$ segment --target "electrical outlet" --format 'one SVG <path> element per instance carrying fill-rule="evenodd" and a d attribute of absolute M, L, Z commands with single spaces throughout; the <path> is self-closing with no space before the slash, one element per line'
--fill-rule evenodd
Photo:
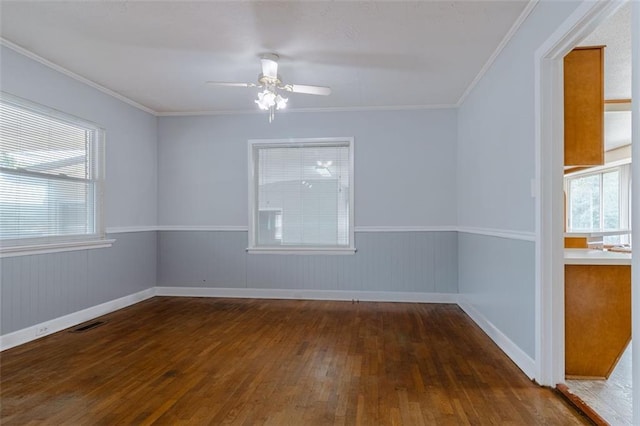
<path fill-rule="evenodd" d="M 48 333 L 48 327 L 46 326 L 38 326 L 36 329 L 36 336 L 40 336 L 44 335 Z"/>

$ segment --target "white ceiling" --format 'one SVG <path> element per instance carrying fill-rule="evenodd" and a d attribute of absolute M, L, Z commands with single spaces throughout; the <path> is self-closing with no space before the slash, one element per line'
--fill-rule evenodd
<path fill-rule="evenodd" d="M 159 113 L 203 112 L 255 110 L 256 88 L 205 88 L 206 80 L 255 82 L 260 69 L 260 54 L 273 51 L 281 56 L 279 73 L 286 83 L 330 86 L 334 92 L 328 97 L 292 94 L 288 105 L 293 108 L 351 108 L 449 106 L 457 104 L 526 8 L 528 1 L 478 1 L 302 2 L 213 1 L 207 2 L 177 1 L 116 1 L 80 2 L 2 1 L 0 24 L 2 38 L 47 60 Z"/>
<path fill-rule="evenodd" d="M 605 45 L 605 99 L 631 99 L 631 2 L 628 3 L 597 27 L 595 31 L 582 41 L 579 45 L 584 46 Z"/>
<path fill-rule="evenodd" d="M 605 45 L 605 63 L 604 67 L 605 81 L 605 99 L 611 100 L 616 99 L 631 99 L 631 2 L 628 3 L 597 27 L 595 31 L 579 44 L 583 46 L 598 45 Z M 605 112 L 605 150 L 614 149 L 631 143 L 631 115 L 630 111 Z"/>

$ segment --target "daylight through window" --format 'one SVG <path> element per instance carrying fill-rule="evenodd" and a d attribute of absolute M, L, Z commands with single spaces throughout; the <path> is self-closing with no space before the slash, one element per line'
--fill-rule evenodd
<path fill-rule="evenodd" d="M 353 251 L 353 153 L 352 138 L 340 139 L 309 139 L 289 141 L 250 141 L 250 209 L 251 222 L 249 250 L 290 250 Z"/>
<path fill-rule="evenodd" d="M 630 213 L 631 181 L 630 164 L 623 165 L 593 172 L 587 172 L 568 176 L 565 180 L 565 188 L 568 200 L 567 217 L 567 229 L 574 232 L 579 231 L 601 231 L 625 229 L 630 228 Z M 604 243 L 613 244 L 628 243 L 628 236 L 607 236 Z"/>
<path fill-rule="evenodd" d="M 101 151 L 103 131 L 92 124 L 3 93 L 0 99 L 0 237 L 3 246 L 50 243 L 94 239 L 102 236 L 100 221 L 101 187 Z"/>

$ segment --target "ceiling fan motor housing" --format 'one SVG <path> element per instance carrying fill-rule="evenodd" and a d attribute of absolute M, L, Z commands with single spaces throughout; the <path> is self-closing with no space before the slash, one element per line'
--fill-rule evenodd
<path fill-rule="evenodd" d="M 278 87 L 282 85 L 282 83 L 279 75 L 275 78 L 269 76 L 265 76 L 262 72 L 259 76 L 258 81 L 262 86 L 271 87 Z"/>

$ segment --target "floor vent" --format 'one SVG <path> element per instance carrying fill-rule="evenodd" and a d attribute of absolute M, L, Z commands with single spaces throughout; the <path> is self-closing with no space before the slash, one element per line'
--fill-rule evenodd
<path fill-rule="evenodd" d="M 74 333 L 85 332 L 91 330 L 100 326 L 106 323 L 105 321 L 93 321 L 95 322 L 86 323 L 79 326 L 75 328 L 70 330 L 70 332 Z"/>

